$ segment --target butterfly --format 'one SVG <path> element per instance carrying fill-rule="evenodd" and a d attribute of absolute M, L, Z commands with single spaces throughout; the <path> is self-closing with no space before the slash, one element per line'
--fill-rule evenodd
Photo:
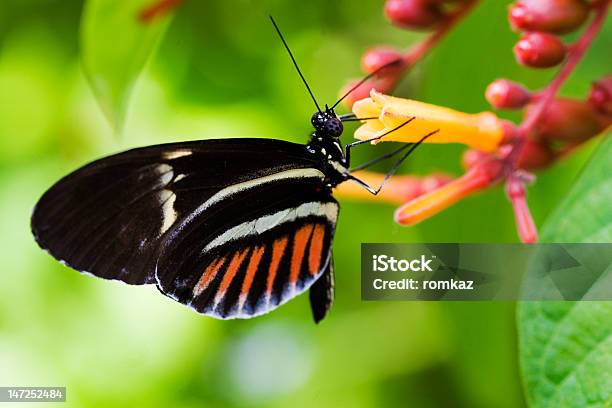
<path fill-rule="evenodd" d="M 338 116 L 333 109 L 348 93 L 332 106 L 321 109 L 297 64 L 275 21 L 271 20 L 317 108 L 311 119 L 314 130 L 307 145 L 272 139 L 215 139 L 164 144 L 133 149 L 97 160 L 80 168 L 54 184 L 36 204 L 31 221 L 32 232 L 39 246 L 69 267 L 104 279 L 117 280 L 134 285 L 154 284 L 165 295 L 203 314 L 222 319 L 249 318 L 267 313 L 307 290 L 315 322 L 325 318 L 333 299 L 333 276 L 332 243 L 340 206 L 331 193 L 334 187 L 348 180 L 358 182 L 375 195 L 382 187 L 374 189 L 355 177 L 350 169 L 350 148 L 365 142 L 357 141 L 342 148 L 340 141 L 344 121 L 361 120 L 351 114 Z M 404 152 L 403 160 L 416 148 L 417 144 L 403 146 L 391 155 Z"/>

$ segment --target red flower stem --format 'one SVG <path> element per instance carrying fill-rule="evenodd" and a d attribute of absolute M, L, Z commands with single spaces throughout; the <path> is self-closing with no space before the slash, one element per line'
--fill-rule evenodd
<path fill-rule="evenodd" d="M 439 26 L 437 30 L 421 42 L 410 48 L 403 57 L 403 60 L 407 69 L 413 64 L 422 58 L 441 41 L 450 30 L 455 26 L 475 7 L 479 0 L 470 0 L 465 2 L 456 10 L 447 16 L 444 22 Z"/>
<path fill-rule="evenodd" d="M 551 83 L 542 91 L 538 93 L 537 105 L 525 118 L 519 127 L 519 138 L 509 158 L 512 170 L 516 169 L 519 156 L 526 140 L 552 100 L 560 88 L 581 60 L 604 23 L 610 5 L 612 0 L 603 0 L 592 5 L 595 15 L 590 24 L 577 41 L 568 47 L 568 57 L 565 63 Z"/>
<path fill-rule="evenodd" d="M 515 221 L 517 228 L 517 232 L 522 242 L 529 244 L 537 242 L 538 238 L 537 230 L 527 203 L 524 185 L 524 181 L 512 174 L 508 179 L 506 186 L 507 195 L 512 205 L 515 217 Z"/>

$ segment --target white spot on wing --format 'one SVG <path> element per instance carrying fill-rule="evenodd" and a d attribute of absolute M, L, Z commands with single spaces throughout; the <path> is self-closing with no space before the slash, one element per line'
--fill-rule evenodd
<path fill-rule="evenodd" d="M 287 209 L 268 216 L 263 217 L 245 224 L 254 223 L 254 232 L 260 234 L 281 223 L 287 220 L 283 220 L 289 215 L 290 211 L 291 210 Z"/>
<path fill-rule="evenodd" d="M 158 192 L 158 198 L 161 205 L 161 209 L 162 223 L 160 230 L 160 235 L 164 233 L 173 225 L 177 218 L 177 214 L 174 208 L 174 203 L 176 199 L 176 195 L 170 190 L 165 189 Z"/>
<path fill-rule="evenodd" d="M 184 150 L 178 150 L 165 152 L 162 154 L 162 158 L 166 160 L 170 160 L 182 157 L 191 155 L 193 153 L 192 151 L 187 149 L 182 149 Z"/>
<path fill-rule="evenodd" d="M 167 164 L 163 163 L 156 166 L 155 169 L 156 174 L 160 176 L 160 181 L 161 185 L 167 185 L 172 179 L 174 175 L 172 166 L 171 166 Z"/>
<path fill-rule="evenodd" d="M 335 203 L 328 203 L 323 207 L 324 213 L 321 215 L 323 215 L 329 220 L 334 223 L 337 221 L 338 209 L 338 205 Z"/>
<path fill-rule="evenodd" d="M 296 215 L 297 218 L 301 218 L 305 217 L 309 215 L 322 215 L 319 210 L 326 204 L 316 202 L 309 202 L 311 203 L 306 203 L 299 206 L 295 209 Z"/>

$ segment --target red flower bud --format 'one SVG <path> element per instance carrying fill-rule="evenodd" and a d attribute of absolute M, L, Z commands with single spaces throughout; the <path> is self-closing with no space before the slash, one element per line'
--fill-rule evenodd
<path fill-rule="evenodd" d="M 520 0 L 512 5 L 509 10 L 509 19 L 511 24 L 515 29 L 525 31 L 546 31 L 556 33 L 567 33 L 575 30 L 583 24 L 588 16 L 589 10 L 589 6 L 587 2 L 582 0 Z"/>
<path fill-rule="evenodd" d="M 368 73 L 371 73 L 379 69 L 387 64 L 392 64 L 388 67 L 379 72 L 380 75 L 384 75 L 393 73 L 397 73 L 402 70 L 405 66 L 402 53 L 390 47 L 380 47 L 367 50 L 363 56 L 361 62 L 363 70 Z M 397 63 L 393 62 L 397 61 Z"/>
<path fill-rule="evenodd" d="M 535 32 L 524 34 L 514 47 L 515 57 L 519 63 L 532 67 L 539 68 L 546 68 L 554 66 L 562 62 L 566 54 L 566 48 L 562 41 L 555 35 L 542 32 Z"/>
<path fill-rule="evenodd" d="M 499 79 L 491 83 L 487 88 L 485 95 L 490 104 L 494 107 L 500 109 L 513 109 L 522 107 L 529 103 L 531 96 L 530 92 L 523 86 L 515 82 L 503 79 Z"/>
<path fill-rule="evenodd" d="M 603 125 L 598 119 L 597 115 L 590 105 L 582 101 L 563 98 L 558 98 L 550 102 L 546 108 L 535 127 L 537 136 L 551 140 L 578 141 L 583 141 L 596 135 L 603 130 Z M 536 106 L 530 104 L 527 109 L 527 114 Z"/>
<path fill-rule="evenodd" d="M 518 159 L 518 167 L 527 170 L 533 170 L 547 167 L 555 160 L 555 155 L 549 145 L 544 141 L 536 141 L 531 139 L 527 139 L 522 146 Z"/>
<path fill-rule="evenodd" d="M 391 22 L 396 25 L 401 27 L 415 29 L 427 29 L 431 28 L 443 20 L 445 16 L 438 1 L 432 0 L 387 0 L 385 7 L 385 13 Z"/>
<path fill-rule="evenodd" d="M 605 115 L 612 116 L 612 75 L 608 75 L 593 83 L 591 89 L 588 101 L 591 106 L 599 112 Z"/>

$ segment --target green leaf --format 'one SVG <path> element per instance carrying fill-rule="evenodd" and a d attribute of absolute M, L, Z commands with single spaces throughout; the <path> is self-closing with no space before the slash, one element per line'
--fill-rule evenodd
<path fill-rule="evenodd" d="M 169 21 L 169 15 L 158 16 L 150 21 L 144 22 L 138 17 L 142 10 L 151 5 L 154 0 L 88 0 L 85 6 L 81 24 L 81 53 L 84 70 L 102 109 L 116 131 L 121 130 L 125 118 L 131 93 L 135 83 L 149 58 L 166 29 Z"/>
<path fill-rule="evenodd" d="M 518 319 L 520 358 L 527 398 L 532 407 L 612 407 L 612 302 L 584 302 L 523 302 L 519 304 Z M 583 171 L 572 189 L 546 224 L 541 235 L 544 242 L 612 242 L 612 205 L 609 200 L 612 195 L 612 138 L 606 137 Z"/>

